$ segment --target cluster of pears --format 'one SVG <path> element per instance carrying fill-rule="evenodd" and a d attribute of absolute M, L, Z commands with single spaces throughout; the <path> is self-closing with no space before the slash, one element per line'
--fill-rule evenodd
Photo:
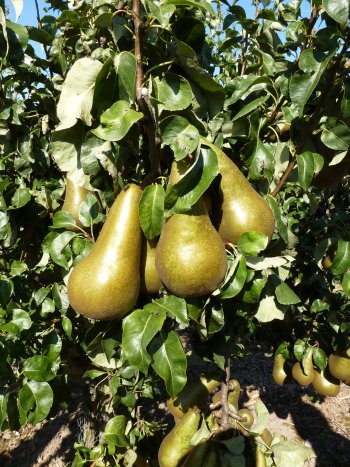
<path fill-rule="evenodd" d="M 350 385 L 350 349 L 344 352 L 339 352 L 333 353 L 328 356 L 328 364 L 324 371 L 314 368 L 313 359 L 313 348 L 309 347 L 305 352 L 301 362 L 296 362 L 291 368 L 282 354 L 277 354 L 274 359 L 273 370 L 272 376 L 275 382 L 280 385 L 286 384 L 290 382 L 294 379 L 302 386 L 307 386 L 311 384 L 316 392 L 321 395 L 332 397 L 337 396 L 340 390 L 340 380 L 346 384 Z"/>
<path fill-rule="evenodd" d="M 224 279 L 228 266 L 225 243 L 237 243 L 241 234 L 247 231 L 258 231 L 267 235 L 270 240 L 274 230 L 274 220 L 272 212 L 268 204 L 254 189 L 232 161 L 221 151 L 216 148 L 220 175 L 220 204 L 217 208 L 216 222 L 215 227 L 210 219 L 205 195 L 198 200 L 189 211 L 172 215 L 164 223 L 159 239 L 148 240 L 142 234 L 139 218 L 139 203 L 143 190 L 137 185 L 132 183 L 128 185 L 119 193 L 110 210 L 92 251 L 73 268 L 68 281 L 68 296 L 71 306 L 78 312 L 90 318 L 105 320 L 122 317 L 133 308 L 141 291 L 150 295 L 157 293 L 163 285 L 173 294 L 184 298 L 208 295 L 218 288 Z M 79 207 L 87 192 L 77 188 L 75 193 L 73 185 L 69 181 L 63 209 L 71 212 L 73 218 L 78 219 Z M 185 174 L 189 167 L 186 161 L 173 162 L 169 179 L 170 184 L 175 185 Z"/>
<path fill-rule="evenodd" d="M 188 381 L 184 388 L 174 399 L 170 398 L 167 402 L 168 409 L 174 418 L 175 425 L 162 441 L 158 453 L 158 459 L 160 467 L 218 467 L 224 464 L 224 457 L 230 454 L 220 447 L 217 436 L 220 434 L 219 425 L 213 411 L 209 408 L 218 406 L 222 396 L 221 390 L 217 390 L 221 381 L 214 376 L 201 375 L 195 379 Z M 240 386 L 238 381 L 234 379 L 229 382 L 227 401 L 240 418 L 239 422 L 232 419 L 232 428 L 245 433 L 253 425 L 254 419 L 252 412 L 247 409 L 238 409 L 238 403 L 240 392 Z M 211 434 L 206 440 L 195 446 L 190 442 L 199 429 L 202 418 L 205 418 Z M 264 432 L 263 436 L 269 434 Z M 216 411 L 220 414 L 220 410 Z"/>

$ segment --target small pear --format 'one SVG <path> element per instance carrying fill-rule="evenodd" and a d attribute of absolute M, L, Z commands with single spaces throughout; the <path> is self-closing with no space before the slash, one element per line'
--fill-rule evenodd
<path fill-rule="evenodd" d="M 158 451 L 158 459 L 160 467 L 178 467 L 185 459 L 185 457 L 195 448 L 190 443 L 191 439 L 198 430 L 201 417 L 199 410 L 189 410 L 167 435 L 163 440 Z"/>
<path fill-rule="evenodd" d="M 140 286 L 140 259 L 142 236 L 138 212 L 138 205 L 142 192 L 141 188 L 134 184 L 129 184 L 119 194 L 113 204 L 98 238 L 91 252 L 85 257 L 73 268 L 68 281 L 68 295 L 69 301 L 74 310 L 89 318 L 104 320 L 119 318 L 123 317 L 135 304 L 139 294 Z"/>
<path fill-rule="evenodd" d="M 328 362 L 329 370 L 332 376 L 339 379 L 343 381 L 348 381 L 350 378 L 350 358 L 345 351 L 344 353 L 338 353 L 330 354 L 328 358 Z"/>
<path fill-rule="evenodd" d="M 161 281 L 171 293 L 180 297 L 195 297 L 210 294 L 222 283 L 226 273 L 228 264 L 225 248 L 220 236 L 213 226 L 209 217 L 204 196 L 188 211 L 180 214 L 175 214 L 167 219 L 161 233 L 156 252 L 156 267 Z M 184 162 L 173 164 L 170 176 L 170 183 L 174 184 L 182 177 L 184 170 Z"/>
<path fill-rule="evenodd" d="M 215 377 L 207 376 L 203 374 L 194 380 L 189 378 L 182 391 L 174 398 L 167 399 L 167 406 L 169 410 L 176 419 L 181 419 L 188 410 L 202 407 L 211 392 L 218 387 L 221 381 Z"/>
<path fill-rule="evenodd" d="M 79 231 L 79 229 L 86 229 L 86 227 L 80 222 L 79 217 L 80 206 L 85 199 L 88 194 L 93 192 L 83 187 L 79 186 L 72 180 L 67 177 L 66 182 L 66 189 L 64 201 L 61 210 L 69 212 L 72 216 L 78 228 L 72 227 L 68 230 Z M 100 210 L 100 204 L 97 200 L 99 208 Z"/>
<path fill-rule="evenodd" d="M 272 375 L 275 382 L 277 384 L 282 386 L 283 384 L 287 383 L 290 376 L 290 373 L 289 368 L 285 359 L 282 354 L 277 354 L 274 359 L 273 370 Z"/>
<path fill-rule="evenodd" d="M 249 430 L 252 426 L 254 422 L 254 418 L 253 413 L 248 409 L 245 408 L 238 410 L 237 414 L 242 418 L 242 420 L 238 422 L 237 420 L 236 428 L 241 431 L 245 432 L 245 430 Z"/>
<path fill-rule="evenodd" d="M 224 243 L 229 243 L 236 244 L 241 235 L 248 231 L 256 231 L 265 234 L 270 240 L 273 234 L 275 225 L 274 217 L 271 209 L 263 197 L 257 193 L 231 159 L 216 147 L 216 153 L 218 160 L 219 171 L 221 175 L 220 188 L 222 200 L 219 212 L 217 214 L 217 218 L 214 223 Z"/>
<path fill-rule="evenodd" d="M 292 369 L 292 373 L 293 377 L 300 385 L 305 386 L 311 384 L 314 378 L 314 371 L 312 357 L 313 351 L 312 347 L 310 347 L 302 361 L 302 367 L 300 362 L 295 363 Z"/>
<path fill-rule="evenodd" d="M 141 267 L 140 271 L 141 275 L 141 291 L 146 294 L 151 295 L 157 294 L 162 286 L 162 283 L 159 277 L 156 267 L 155 261 L 156 249 L 158 242 L 158 238 L 154 239 L 147 239 L 145 236 L 142 243 L 141 258 Z"/>
<path fill-rule="evenodd" d="M 340 391 L 340 381 L 334 377 L 330 374 L 328 368 L 323 372 L 315 370 L 314 380 L 313 380 L 312 384 L 316 392 L 321 395 L 330 397 L 334 397 L 338 395 Z"/>

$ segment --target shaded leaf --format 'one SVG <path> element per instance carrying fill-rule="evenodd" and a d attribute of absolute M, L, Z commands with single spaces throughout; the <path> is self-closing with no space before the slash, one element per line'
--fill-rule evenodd
<path fill-rule="evenodd" d="M 163 143 L 170 146 L 174 153 L 175 160 L 181 160 L 193 152 L 198 147 L 199 141 L 199 134 L 198 129 L 189 122 L 186 118 L 179 116 L 169 116 L 160 122 L 160 130 Z"/>
<path fill-rule="evenodd" d="M 163 219 L 164 208 L 165 192 L 163 186 L 159 184 L 152 184 L 145 188 L 142 194 L 139 205 L 139 216 L 141 227 L 145 235 L 148 239 L 152 239 L 160 235 Z"/>
<path fill-rule="evenodd" d="M 61 266 L 66 269 L 68 268 L 67 260 L 65 256 L 62 252 L 67 245 L 67 244 L 77 235 L 73 232 L 66 231 L 58 235 L 52 242 L 50 246 L 50 255 L 53 261 L 57 264 Z"/>
<path fill-rule="evenodd" d="M 281 282 L 276 288 L 275 293 L 276 293 L 276 297 L 279 303 L 283 305 L 289 305 L 298 303 L 301 301 L 299 298 L 293 291 L 285 282 Z"/>
<path fill-rule="evenodd" d="M 117 76 L 118 89 L 119 93 L 119 98 L 123 100 L 129 98 L 131 102 L 135 102 L 136 82 L 136 60 L 135 55 L 127 51 L 123 51 L 115 56 L 114 61 L 114 65 Z"/>
<path fill-rule="evenodd" d="M 127 419 L 124 415 L 117 415 L 110 419 L 107 423 L 105 427 L 104 436 L 107 442 L 119 447 L 127 447 L 129 444 L 128 440 L 125 435 Z"/>
<path fill-rule="evenodd" d="M 54 378 L 55 374 L 53 373 L 51 368 L 52 364 L 51 360 L 47 357 L 42 355 L 38 355 L 30 358 L 25 361 L 23 365 L 23 373 L 28 379 L 38 381 L 48 381 Z"/>

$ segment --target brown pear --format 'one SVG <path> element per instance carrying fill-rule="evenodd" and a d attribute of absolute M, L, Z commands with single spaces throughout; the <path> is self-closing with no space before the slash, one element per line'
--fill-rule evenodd
<path fill-rule="evenodd" d="M 220 187 L 221 203 L 215 217 L 214 224 L 218 231 L 224 243 L 229 243 L 236 244 L 241 235 L 248 231 L 256 231 L 265 234 L 270 240 L 273 234 L 275 225 L 274 217 L 271 209 L 268 204 L 262 196 L 256 192 L 249 182 L 236 165 L 223 151 L 211 144 L 207 144 L 214 150 L 218 160 L 219 171 L 221 175 Z"/>
<path fill-rule="evenodd" d="M 79 186 L 71 179 L 67 178 L 66 181 L 66 189 L 64 201 L 61 210 L 69 212 L 72 216 L 76 224 L 77 228 L 72 227 L 68 230 L 78 231 L 80 227 L 80 229 L 86 229 L 86 227 L 80 222 L 79 217 L 80 206 L 85 199 L 88 194 L 93 192 L 83 187 Z M 99 208 L 100 210 L 100 204 L 97 200 Z"/>
<path fill-rule="evenodd" d="M 157 294 L 162 286 L 162 283 L 160 279 L 156 268 L 155 259 L 156 251 L 156 247 L 158 243 L 158 238 L 154 239 L 147 239 L 145 236 L 142 243 L 141 258 L 141 267 L 140 271 L 141 275 L 141 291 L 146 294 L 151 295 Z"/>
<path fill-rule="evenodd" d="M 135 304 L 139 294 L 140 286 L 140 260 L 142 236 L 138 212 L 138 205 L 142 192 L 141 188 L 134 184 L 129 184 L 118 195 L 111 208 L 98 238 L 91 252 L 85 257 L 73 268 L 68 281 L 68 295 L 69 301 L 74 310 L 87 317 L 102 320 L 106 320 L 123 317 Z"/>
<path fill-rule="evenodd" d="M 209 217 L 204 197 L 201 197 L 188 212 L 173 215 L 167 219 L 161 233 L 156 252 L 156 268 L 162 282 L 171 293 L 180 297 L 196 297 L 212 293 L 222 282 L 225 276 L 228 264 L 225 248 L 220 236 L 213 226 Z M 172 167 L 170 178 L 170 183 L 176 183 L 183 174 L 183 163 L 179 164 L 175 162 Z"/>

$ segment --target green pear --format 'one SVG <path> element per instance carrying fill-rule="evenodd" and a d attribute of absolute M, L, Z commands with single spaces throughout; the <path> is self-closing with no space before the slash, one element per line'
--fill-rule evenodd
<path fill-rule="evenodd" d="M 142 192 L 141 188 L 134 184 L 129 184 L 119 194 L 113 204 L 98 238 L 91 252 L 85 257 L 73 268 L 68 281 L 68 295 L 69 301 L 74 310 L 89 318 L 105 320 L 123 317 L 136 303 L 140 288 L 140 259 L 142 240 L 142 234 L 139 220 L 138 205 Z"/>
<path fill-rule="evenodd" d="M 313 362 L 312 358 L 313 350 L 311 346 L 307 351 L 302 361 L 302 366 L 299 362 L 295 363 L 292 369 L 292 373 L 293 377 L 300 385 L 305 386 L 311 384 L 314 378 L 314 373 Z"/>
<path fill-rule="evenodd" d="M 348 352 L 330 354 L 328 358 L 328 362 L 329 370 L 332 376 L 341 380 L 346 381 L 350 379 L 350 350 L 346 351 Z"/>
<path fill-rule="evenodd" d="M 163 227 L 156 250 L 156 267 L 161 281 L 170 292 L 180 297 L 195 297 L 210 294 L 221 284 L 225 276 L 228 264 L 225 248 L 220 236 L 213 226 L 209 217 L 205 198 L 201 197 L 198 202 L 194 204 L 190 210 L 184 213 L 176 214 L 167 219 Z M 182 176 L 183 170 L 182 164 L 174 163 L 171 170 L 170 183 L 176 182 Z"/>
<path fill-rule="evenodd" d="M 340 381 L 332 376 L 327 367 L 324 372 L 316 370 L 312 384 L 316 392 L 321 395 L 330 397 L 334 397 L 338 395 L 340 391 Z"/>
<path fill-rule="evenodd" d="M 141 291 L 146 294 L 151 295 L 157 294 L 162 286 L 162 283 L 157 272 L 155 263 L 156 247 L 158 243 L 158 238 L 154 239 L 147 239 L 145 236 L 142 243 L 141 258 Z"/>
<path fill-rule="evenodd" d="M 61 210 L 66 211 L 71 214 L 76 224 L 77 228 L 72 227 L 68 230 L 79 231 L 79 229 L 86 229 L 86 227 L 80 222 L 79 217 L 80 206 L 85 199 L 88 194 L 93 192 L 83 187 L 79 186 L 71 179 L 67 178 L 66 181 L 66 188 L 64 202 L 62 206 Z M 100 210 L 100 205 L 98 202 L 99 208 Z"/>
<path fill-rule="evenodd" d="M 198 430 L 201 417 L 199 410 L 189 410 L 166 436 L 161 443 L 158 453 L 159 467 L 178 467 L 185 459 L 185 457 L 195 448 L 190 443 L 193 436 Z"/>
<path fill-rule="evenodd" d="M 217 157 L 218 161 L 219 171 L 221 175 L 220 188 L 220 193 L 221 199 L 219 208 L 215 216 L 214 224 L 218 231 L 224 243 L 229 243 L 236 244 L 241 235 L 248 231 L 256 231 L 265 234 L 270 240 L 273 234 L 275 225 L 274 217 L 271 209 L 263 197 L 255 191 L 246 178 L 231 159 L 222 151 L 214 146 L 210 145 Z"/>
<path fill-rule="evenodd" d="M 272 376 L 276 384 L 281 385 L 281 386 L 286 383 L 288 382 L 290 375 L 289 366 L 288 368 L 287 363 L 285 359 L 282 354 L 277 354 L 274 359 Z"/>
<path fill-rule="evenodd" d="M 188 379 L 186 384 L 180 393 L 174 398 L 169 398 L 167 401 L 167 408 L 177 420 L 181 419 L 190 409 L 201 408 L 212 391 L 218 387 L 221 381 L 216 378 L 202 374 L 195 379 Z"/>

